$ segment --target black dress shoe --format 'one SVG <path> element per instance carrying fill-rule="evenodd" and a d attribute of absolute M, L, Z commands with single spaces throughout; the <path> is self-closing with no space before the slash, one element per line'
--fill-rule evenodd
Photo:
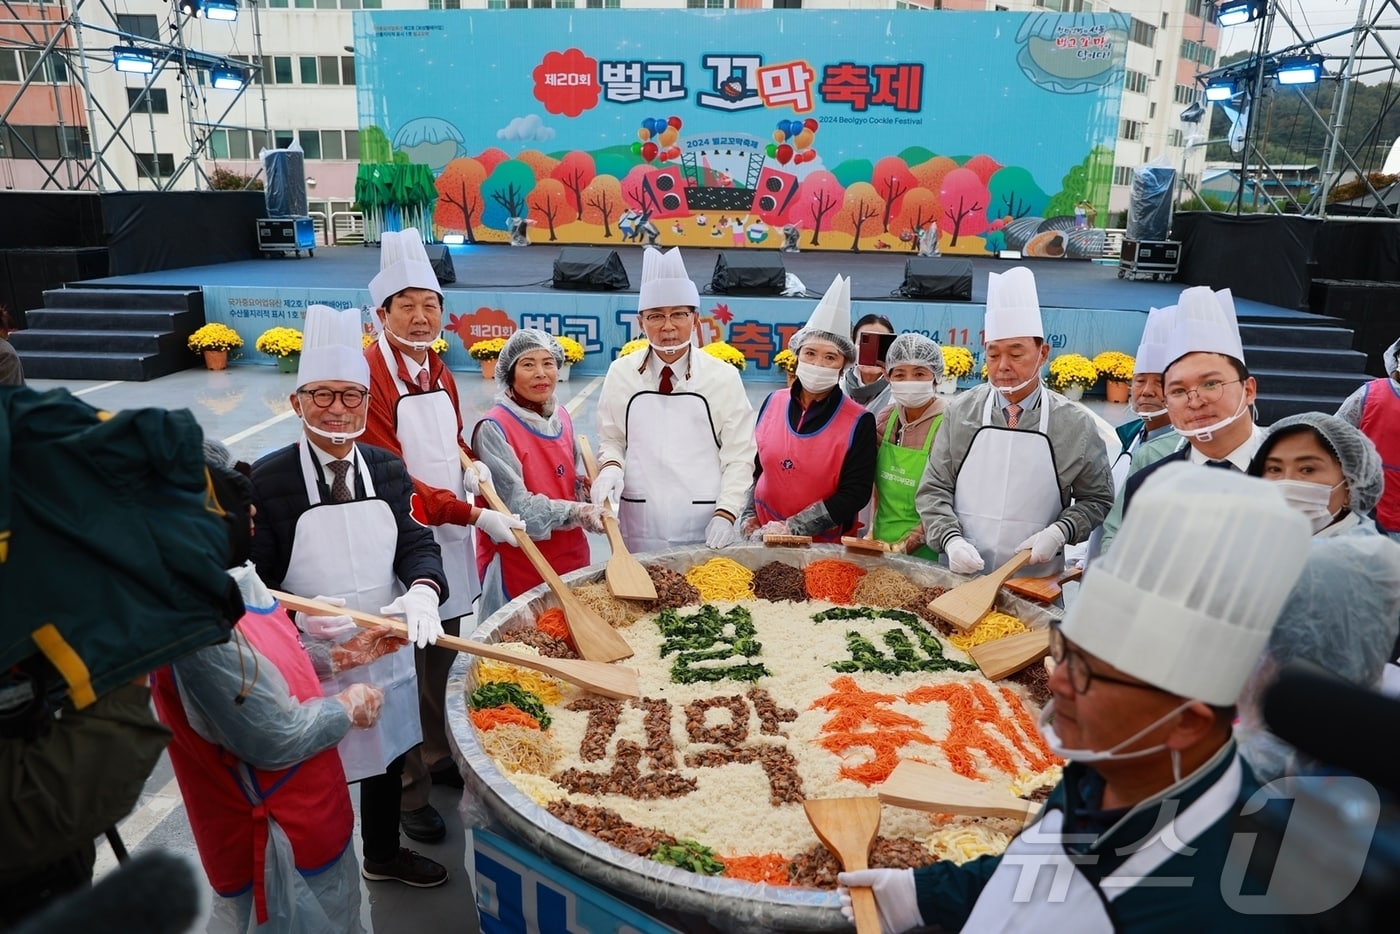
<path fill-rule="evenodd" d="M 438 766 L 430 771 L 431 784 L 436 785 L 460 789 L 464 789 L 464 782 L 463 777 L 455 762 L 448 760 L 445 764 Z"/>
<path fill-rule="evenodd" d="M 434 843 L 443 840 L 447 834 L 443 819 L 430 804 L 417 809 L 401 811 L 401 829 L 412 840 L 425 843 Z"/>

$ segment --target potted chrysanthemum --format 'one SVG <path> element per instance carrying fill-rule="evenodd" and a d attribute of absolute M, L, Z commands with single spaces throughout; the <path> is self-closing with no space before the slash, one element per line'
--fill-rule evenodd
<path fill-rule="evenodd" d="M 743 353 L 733 346 L 723 341 L 715 341 L 707 344 L 702 348 L 704 352 L 717 359 L 733 366 L 741 372 L 746 368 L 747 361 Z"/>
<path fill-rule="evenodd" d="M 1049 369 L 1051 387 L 1073 400 L 1081 399 L 1084 391 L 1091 388 L 1096 384 L 1099 374 L 1092 361 L 1082 355 L 1070 353 L 1059 356 L 1050 362 Z"/>
<path fill-rule="evenodd" d="M 221 370 L 227 367 L 229 353 L 242 347 L 244 342 L 240 335 L 230 326 L 219 323 L 208 323 L 195 330 L 187 340 L 187 345 L 190 350 L 203 354 L 206 366 L 209 370 Z"/>
<path fill-rule="evenodd" d="M 1105 351 L 1095 356 L 1092 361 L 1099 375 L 1107 381 L 1105 388 L 1108 403 L 1124 403 L 1128 401 L 1130 384 L 1134 376 L 1135 360 L 1131 355 L 1118 351 Z"/>
<path fill-rule="evenodd" d="M 957 345 L 940 346 L 944 364 L 943 377 L 938 381 L 936 389 L 939 394 L 950 395 L 956 393 L 958 379 L 972 374 L 975 361 L 972 352 L 965 347 Z"/>
<path fill-rule="evenodd" d="M 303 345 L 303 335 L 300 330 L 288 327 L 274 327 L 265 331 L 256 339 L 255 350 L 274 357 L 280 373 L 294 373 L 298 370 L 299 359 Z"/>
<path fill-rule="evenodd" d="M 582 362 L 585 356 L 585 349 L 581 343 L 574 339 L 566 336 L 557 336 L 556 340 L 564 353 L 564 364 L 559 370 L 559 382 L 569 381 L 572 365 Z"/>
<path fill-rule="evenodd" d="M 506 343 L 506 338 L 494 338 L 474 342 L 468 349 L 469 356 L 481 363 L 483 378 L 489 380 L 494 379 L 497 361 Z"/>

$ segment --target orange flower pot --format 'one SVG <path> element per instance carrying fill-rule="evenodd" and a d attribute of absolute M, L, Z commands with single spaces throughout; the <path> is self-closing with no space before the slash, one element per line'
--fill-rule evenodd
<path fill-rule="evenodd" d="M 224 350 L 204 350 L 203 355 L 207 370 L 223 370 L 227 368 L 228 362 L 228 351 Z"/>
<path fill-rule="evenodd" d="M 1106 394 L 1108 403 L 1124 403 L 1128 402 L 1130 385 L 1128 382 L 1116 380 L 1109 380 L 1106 384 Z"/>

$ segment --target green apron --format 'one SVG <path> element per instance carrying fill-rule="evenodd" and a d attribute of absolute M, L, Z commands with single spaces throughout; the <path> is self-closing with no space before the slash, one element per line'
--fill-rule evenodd
<path fill-rule="evenodd" d="M 877 505 L 873 521 L 873 539 L 893 544 L 899 542 L 921 522 L 915 505 L 915 493 L 928 461 L 932 444 L 944 413 L 935 416 L 922 449 L 904 448 L 894 443 L 891 438 L 898 421 L 898 407 L 892 411 L 877 451 L 876 482 Z M 938 554 L 925 544 L 918 547 L 912 554 L 933 561 L 938 560 Z"/>

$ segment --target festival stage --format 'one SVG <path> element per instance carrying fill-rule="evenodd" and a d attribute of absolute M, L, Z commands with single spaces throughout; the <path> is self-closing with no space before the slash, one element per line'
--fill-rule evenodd
<path fill-rule="evenodd" d="M 903 284 L 905 263 L 913 254 L 902 251 L 852 253 L 751 251 L 686 248 L 687 266 L 701 290 L 705 340 L 723 339 L 741 349 L 751 361 L 746 379 L 782 379 L 771 358 L 806 320 L 814 301 L 839 273 L 852 278 L 852 320 L 870 312 L 886 315 L 898 330 L 918 330 L 944 342 L 969 346 L 980 361 L 980 338 L 988 276 L 1023 262 L 1035 271 L 1048 339 L 1056 353 L 1075 352 L 1090 356 L 1106 350 L 1135 351 L 1149 307 L 1173 304 L 1184 286 L 1179 283 L 1119 280 L 1116 265 L 1066 260 L 1005 260 L 974 258 L 971 302 L 907 299 L 892 295 Z M 616 248 L 633 288 L 614 292 L 564 291 L 551 288 L 553 265 L 560 248 L 539 244 L 519 249 L 501 245 L 449 246 L 457 282 L 444 288 L 449 348 L 446 361 L 454 369 L 478 369 L 465 348 L 476 341 L 503 335 L 516 327 L 539 327 L 580 340 L 588 355 L 573 371 L 582 375 L 601 374 L 625 342 L 641 335 L 635 319 L 642 250 L 630 244 Z M 276 325 L 299 327 L 307 304 L 362 308 L 369 322 L 369 282 L 378 271 L 379 250 L 371 246 L 318 247 L 315 257 L 275 257 L 88 280 L 84 284 L 121 287 L 192 286 L 203 288 L 206 318 L 233 326 L 247 342 L 240 362 L 272 365 L 272 359 L 253 351 L 256 336 Z M 798 277 L 807 290 L 804 297 L 721 295 L 706 292 L 720 253 L 750 252 L 781 259 L 788 274 Z M 1305 322 L 1312 315 L 1239 298 L 1238 316 L 1259 323 Z"/>

